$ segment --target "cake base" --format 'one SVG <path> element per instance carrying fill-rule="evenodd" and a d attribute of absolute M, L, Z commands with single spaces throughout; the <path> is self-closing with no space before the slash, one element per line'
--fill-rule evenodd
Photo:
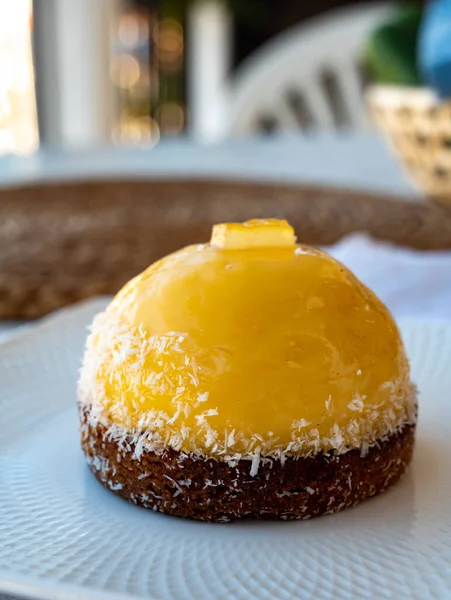
<path fill-rule="evenodd" d="M 133 457 L 134 451 L 133 443 L 120 444 L 106 436 L 107 428 L 100 424 L 93 426 L 89 423 L 89 409 L 83 407 L 80 411 L 81 420 L 82 446 L 91 470 L 100 483 L 121 497 L 141 506 L 172 515 L 205 521 L 224 522 L 237 519 L 305 519 L 336 512 L 384 491 L 402 477 L 412 457 L 415 429 L 415 425 L 407 425 L 399 432 L 371 447 L 363 457 L 359 450 L 352 450 L 342 455 L 322 454 L 307 458 L 287 457 L 284 463 L 277 459 L 261 459 L 257 475 L 250 476 L 250 460 L 240 460 L 235 468 L 219 460 L 194 457 L 170 449 L 163 453 L 143 452 L 139 460 Z"/>

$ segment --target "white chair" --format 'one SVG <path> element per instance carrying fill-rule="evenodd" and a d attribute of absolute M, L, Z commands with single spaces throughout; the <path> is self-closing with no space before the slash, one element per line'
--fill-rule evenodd
<path fill-rule="evenodd" d="M 225 94 L 228 107 L 226 135 L 242 136 L 263 130 L 289 131 L 312 128 L 319 129 L 362 128 L 365 122 L 362 95 L 363 82 L 359 68 L 362 47 L 370 31 L 387 17 L 391 9 L 386 3 L 354 5 L 334 10 L 298 25 L 277 36 L 246 60 L 233 79 L 226 85 Z"/>

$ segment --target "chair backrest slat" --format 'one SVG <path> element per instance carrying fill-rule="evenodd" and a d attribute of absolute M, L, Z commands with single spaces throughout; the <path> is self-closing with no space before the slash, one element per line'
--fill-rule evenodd
<path fill-rule="evenodd" d="M 363 128 L 365 123 L 361 83 L 358 68 L 362 48 L 371 30 L 388 16 L 392 8 L 384 3 L 379 2 L 351 6 L 335 10 L 290 29 L 269 42 L 246 61 L 224 91 L 229 109 L 228 133 L 232 135 L 246 135 L 256 130 L 259 120 L 256 116 L 263 113 L 277 124 L 274 129 L 290 130 L 305 129 L 305 117 L 299 118 L 299 113 L 309 113 L 312 126 L 320 129 L 349 128 Z M 327 78 L 332 85 L 327 91 Z"/>

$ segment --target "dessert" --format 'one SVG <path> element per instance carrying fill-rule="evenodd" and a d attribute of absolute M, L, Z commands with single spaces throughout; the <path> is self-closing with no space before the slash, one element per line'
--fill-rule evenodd
<path fill-rule="evenodd" d="M 104 312 L 95 317 L 87 344 L 78 389 L 82 446 L 92 472 L 102 484 L 124 498 L 155 511 L 202 520 L 225 521 L 241 518 L 303 519 L 337 511 L 385 490 L 400 479 L 409 463 L 413 448 L 417 408 L 416 394 L 400 334 L 388 310 L 350 271 L 323 251 L 297 244 L 293 230 L 286 222 L 269 219 L 214 226 L 211 243 L 190 246 L 161 259 L 124 286 Z"/>

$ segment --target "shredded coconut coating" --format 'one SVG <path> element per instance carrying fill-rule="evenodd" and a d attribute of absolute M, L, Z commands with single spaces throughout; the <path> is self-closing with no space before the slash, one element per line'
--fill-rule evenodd
<path fill-rule="evenodd" d="M 308 422 L 301 414 L 291 424 L 288 442 L 283 442 L 271 432 L 251 431 L 239 431 L 231 426 L 219 431 L 212 421 L 220 408 L 212 404 L 209 391 L 203 388 L 195 354 L 186 335 L 182 332 L 169 332 L 163 336 L 150 336 L 139 327 L 135 329 L 126 323 L 114 311 L 108 310 L 97 315 L 93 322 L 87 342 L 78 388 L 79 403 L 90 407 L 90 424 L 95 426 L 98 422 L 107 427 L 106 437 L 117 442 L 126 449 L 133 442 L 135 458 L 139 460 L 144 452 L 160 453 L 169 448 L 182 453 L 224 461 L 233 467 L 242 459 L 251 460 L 251 474 L 256 474 L 261 460 L 276 459 L 283 461 L 288 457 L 306 457 L 329 451 L 339 454 L 358 448 L 364 456 L 370 446 L 401 430 L 406 424 L 415 424 L 417 405 L 416 389 L 409 379 L 408 364 L 399 372 L 399 380 L 384 383 L 390 394 L 390 402 L 382 407 L 357 393 L 348 400 L 349 418 L 346 427 L 334 423 L 326 434 L 321 435 L 315 423 Z M 147 396 L 152 398 L 154 409 L 144 411 L 138 399 L 133 405 L 122 395 L 117 393 L 117 389 L 133 391 L 132 397 L 139 398 L 139 391 L 145 389 Z M 329 396 L 323 402 L 328 415 L 334 415 L 334 399 Z M 213 355 L 210 359 L 220 361 L 222 357 Z M 155 365 L 149 372 L 148 364 Z"/>

